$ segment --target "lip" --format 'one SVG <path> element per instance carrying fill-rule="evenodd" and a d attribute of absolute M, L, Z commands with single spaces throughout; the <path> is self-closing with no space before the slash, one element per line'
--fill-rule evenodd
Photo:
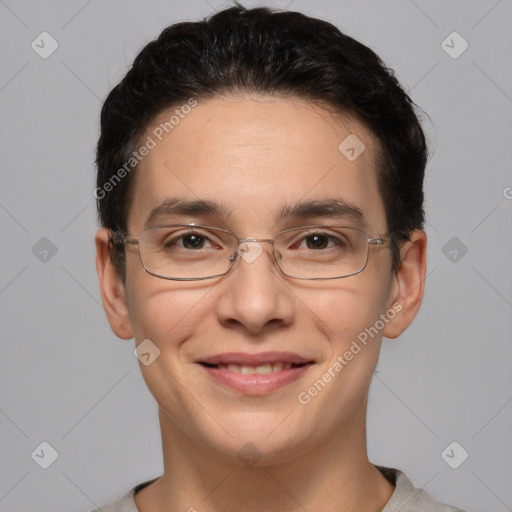
<path fill-rule="evenodd" d="M 197 362 L 215 365 L 224 364 L 235 364 L 251 366 L 256 366 L 264 364 L 268 364 L 282 362 L 289 362 L 293 364 L 303 364 L 315 361 L 303 357 L 295 353 L 278 351 L 269 351 L 267 352 L 253 353 L 231 352 L 219 354 L 204 358 Z"/>
<path fill-rule="evenodd" d="M 290 352 L 238 353 L 229 353 L 219 354 L 197 361 L 202 368 L 217 382 L 224 386 L 247 395 L 260 396 L 273 392 L 299 379 L 315 362 L 311 360 Z M 241 374 L 222 367 L 212 366 L 222 364 L 234 364 L 254 367 L 265 364 L 280 363 L 291 363 L 296 366 L 267 375 L 255 374 Z"/>

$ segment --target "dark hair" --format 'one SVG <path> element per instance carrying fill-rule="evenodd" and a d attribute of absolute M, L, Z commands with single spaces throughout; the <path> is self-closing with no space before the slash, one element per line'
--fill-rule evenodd
<path fill-rule="evenodd" d="M 101 133 L 97 147 L 96 163 L 98 170 L 96 195 L 100 224 L 113 232 L 125 230 L 133 177 L 129 172 L 120 177 L 119 170 L 126 165 L 147 127 L 158 114 L 172 106 L 186 103 L 191 98 L 198 100 L 239 91 L 253 93 L 289 95 L 307 100 L 320 101 L 352 115 L 369 128 L 379 141 L 380 151 L 377 159 L 379 191 L 385 206 L 388 228 L 392 236 L 393 271 L 399 267 L 399 242 L 408 239 L 411 230 L 424 228 L 423 181 L 428 152 L 423 131 L 415 111 L 416 106 L 400 85 L 393 73 L 371 49 L 339 31 L 333 24 L 297 13 L 260 8 L 246 9 L 238 3 L 233 7 L 219 12 L 203 21 L 178 23 L 164 29 L 158 38 L 144 47 L 123 79 L 108 95 L 101 112 Z M 113 257 L 119 270 L 124 274 L 124 249 L 113 244 Z"/>

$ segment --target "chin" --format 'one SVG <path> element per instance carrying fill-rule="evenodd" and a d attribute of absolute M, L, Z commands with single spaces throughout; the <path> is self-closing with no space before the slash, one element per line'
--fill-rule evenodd
<path fill-rule="evenodd" d="M 212 431 L 204 433 L 206 442 L 210 442 L 212 447 L 217 451 L 221 452 L 233 461 L 233 455 L 236 459 L 235 463 L 247 466 L 262 466 L 279 464 L 296 457 L 301 449 L 306 449 L 306 440 L 309 436 L 299 424 L 291 423 L 284 421 L 288 413 L 249 413 L 233 415 L 228 419 L 224 418 L 221 424 L 227 427 L 228 433 L 221 428 L 217 428 L 215 438 L 211 437 Z"/>

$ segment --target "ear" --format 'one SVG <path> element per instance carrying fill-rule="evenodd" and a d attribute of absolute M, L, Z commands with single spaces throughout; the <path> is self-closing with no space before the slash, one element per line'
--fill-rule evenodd
<path fill-rule="evenodd" d="M 386 325 L 382 335 L 388 338 L 397 338 L 413 321 L 421 305 L 424 293 L 424 285 L 426 274 L 426 259 L 427 237 L 423 230 L 415 230 L 410 235 L 410 240 L 405 242 L 400 249 L 400 266 L 393 278 L 391 283 L 388 309 L 392 309 L 397 313 Z"/>
<path fill-rule="evenodd" d="M 126 298 L 125 286 L 122 279 L 114 265 L 111 255 L 111 250 L 109 244 L 109 233 L 107 229 L 101 228 L 97 233 L 95 238 L 96 248 L 96 267 L 98 275 L 101 295 L 103 306 L 112 331 L 121 339 L 129 339 L 133 337 L 129 314 L 129 310 Z"/>

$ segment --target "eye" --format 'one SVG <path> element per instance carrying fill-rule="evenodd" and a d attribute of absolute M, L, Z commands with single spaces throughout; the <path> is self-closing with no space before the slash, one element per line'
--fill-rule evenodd
<path fill-rule="evenodd" d="M 329 237 L 323 234 L 319 234 L 315 233 L 306 237 L 304 240 L 308 249 L 325 249 L 329 244 Z"/>
<path fill-rule="evenodd" d="M 208 243 L 208 239 L 204 236 L 197 234 L 193 233 L 191 234 L 183 235 L 178 238 L 181 242 L 181 246 L 187 249 L 200 249 L 204 248 L 204 245 Z"/>
<path fill-rule="evenodd" d="M 168 233 L 165 237 L 162 238 L 161 245 L 164 249 L 170 250 L 174 249 L 183 250 L 194 250 L 209 249 L 214 247 L 211 237 L 203 233 L 193 232 L 188 231 L 184 232 L 183 231 L 177 232 Z"/>
<path fill-rule="evenodd" d="M 333 248 L 346 248 L 347 243 L 343 236 L 335 233 L 315 232 L 300 236 L 297 244 L 292 248 L 314 250 L 319 250 Z"/>

